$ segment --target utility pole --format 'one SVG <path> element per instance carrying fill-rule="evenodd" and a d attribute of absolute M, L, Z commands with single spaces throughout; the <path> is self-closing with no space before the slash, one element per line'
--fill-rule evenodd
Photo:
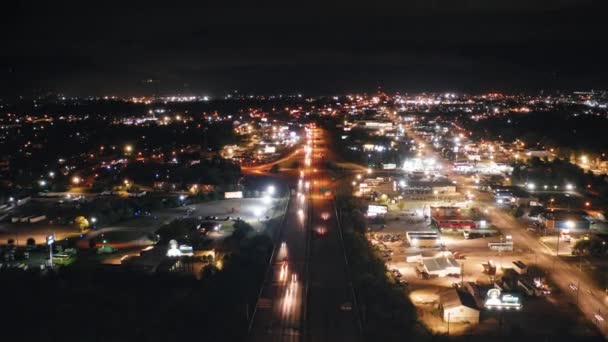
<path fill-rule="evenodd" d="M 447 335 L 449 338 L 450 334 L 450 319 L 451 313 L 448 313 L 447 328 Z"/>
<path fill-rule="evenodd" d="M 556 261 L 559 255 L 559 239 L 560 235 L 559 231 L 557 236 L 556 253 L 556 257 L 553 261 L 553 271 L 555 271 L 556 263 Z"/>
<path fill-rule="evenodd" d="M 579 305 L 579 301 L 580 285 L 580 278 L 577 283 L 577 291 L 576 304 L 577 306 Z"/>
<path fill-rule="evenodd" d="M 464 274 L 464 261 L 461 266 L 461 288 L 465 287 L 464 286 L 464 282 L 463 280 Z"/>

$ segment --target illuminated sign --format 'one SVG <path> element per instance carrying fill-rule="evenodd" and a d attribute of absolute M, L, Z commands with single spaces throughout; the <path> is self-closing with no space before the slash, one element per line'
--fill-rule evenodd
<path fill-rule="evenodd" d="M 276 153 L 276 147 L 272 146 L 268 146 L 267 144 L 264 149 L 264 153 L 270 154 L 272 153 Z"/>
<path fill-rule="evenodd" d="M 235 191 L 231 192 L 225 192 L 225 198 L 228 199 L 238 199 L 243 198 L 243 194 L 242 191 Z"/>
<path fill-rule="evenodd" d="M 383 205 L 368 205 L 368 207 L 367 214 L 371 216 L 380 215 L 386 214 L 388 210 L 388 207 Z"/>
<path fill-rule="evenodd" d="M 508 310 L 512 309 L 519 310 L 522 308 L 521 298 L 517 294 L 507 293 L 503 294 L 500 289 L 493 288 L 488 291 L 486 299 L 484 304 L 485 308 L 492 310 L 493 309 L 503 310 L 502 309 Z"/>

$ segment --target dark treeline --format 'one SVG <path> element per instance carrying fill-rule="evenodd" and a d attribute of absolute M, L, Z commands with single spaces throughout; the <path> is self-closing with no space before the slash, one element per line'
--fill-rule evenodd
<path fill-rule="evenodd" d="M 62 268 L 60 273 L 42 276 L 34 272 L 12 271 L 0 272 L 0 279 L 5 297 L 3 305 L 12 309 L 9 315 L 3 315 L 4 338 L 22 341 L 176 341 L 203 338 L 207 341 L 243 341 L 246 335 L 248 319 L 247 311 L 251 314 L 272 246 L 269 236 L 262 234 L 251 234 L 234 242 L 238 245 L 238 252 L 229 254 L 223 258 L 221 269 L 210 264 L 201 270 L 201 281 L 189 275 L 160 274 L 148 275 L 126 271 L 120 268 L 102 269 Z M 27 328 L 26 321 L 31 321 L 31 328 Z"/>
<path fill-rule="evenodd" d="M 558 148 L 559 155 L 568 156 L 569 152 L 585 151 L 590 152 L 604 152 L 608 147 L 608 140 L 602 138 L 608 128 L 608 119 L 602 116 L 590 115 L 572 115 L 578 112 L 567 111 L 569 112 L 543 112 L 524 114 L 516 114 L 491 118 L 478 121 L 464 119 L 465 126 L 481 137 L 493 140 L 497 138 L 507 141 L 518 139 L 525 141 L 532 149 L 538 143 L 544 146 Z"/>

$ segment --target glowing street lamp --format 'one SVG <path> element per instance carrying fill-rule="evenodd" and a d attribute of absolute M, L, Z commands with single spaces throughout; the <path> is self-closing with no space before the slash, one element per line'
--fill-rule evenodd
<path fill-rule="evenodd" d="M 81 181 L 80 177 L 76 176 L 72 177 L 72 183 L 76 185 L 78 185 Z"/>
<path fill-rule="evenodd" d="M 37 183 L 39 183 L 39 186 L 43 187 L 47 185 L 47 184 L 45 180 L 41 180 Z"/>
<path fill-rule="evenodd" d="M 255 217 L 260 218 L 263 214 L 263 208 L 259 207 L 257 207 L 253 209 L 253 213 Z"/>

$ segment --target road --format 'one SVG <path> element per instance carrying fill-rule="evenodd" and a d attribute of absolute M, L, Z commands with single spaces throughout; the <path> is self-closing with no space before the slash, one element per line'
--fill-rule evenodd
<path fill-rule="evenodd" d="M 334 209 L 333 199 L 322 193 L 320 189 L 330 189 L 333 194 L 331 181 L 323 167 L 321 159 L 313 159 L 311 167 L 313 171 L 312 194 L 312 209 L 311 207 L 313 237 L 311 241 L 311 247 L 308 310 L 308 320 L 310 341 L 356 341 L 360 339 L 355 307 L 351 285 L 348 275 L 344 251 Z M 330 155 L 325 138 L 325 132 L 319 129 L 315 129 L 313 154 Z"/>
<path fill-rule="evenodd" d="M 539 266 L 546 270 L 550 277 L 563 293 L 563 298 L 578 306 L 584 315 L 595 324 L 604 336 L 608 338 L 608 326 L 605 315 L 608 311 L 608 297 L 605 292 L 605 288 L 599 286 L 586 274 L 573 265 L 569 264 L 556 256 L 554 250 L 550 249 L 540 241 L 539 237 L 527 231 L 525 225 L 503 210 L 496 208 L 490 200 L 479 200 L 488 196 L 472 188 L 468 190 L 477 198 L 479 203 L 487 206 L 492 224 L 496 225 L 504 235 L 511 235 L 514 243 L 514 247 L 522 253 L 534 256 Z M 456 180 L 459 186 L 465 186 L 468 180 L 464 177 L 456 174 L 447 169 L 451 163 L 443 158 L 436 152 L 428 147 L 428 143 L 415 134 L 412 130 L 408 129 L 407 134 L 419 144 L 424 143 L 423 154 L 435 157 L 437 161 L 441 161 L 444 168 L 451 179 Z"/>
<path fill-rule="evenodd" d="M 354 305 L 338 228 L 334 217 L 332 199 L 320 193 L 320 188 L 330 188 L 330 181 L 322 167 L 322 154 L 326 148 L 321 137 L 322 133 L 319 129 L 310 130 L 302 156 L 304 166 L 300 173 L 294 177 L 292 183 L 297 193 L 292 195 L 283 226 L 278 235 L 269 270 L 266 276 L 250 326 L 250 341 L 358 341 L 358 331 Z M 263 166 L 257 170 L 261 171 L 268 166 Z"/>
<path fill-rule="evenodd" d="M 283 226 L 278 235 L 278 240 L 271 261 L 271 267 L 265 279 L 252 322 L 250 333 L 250 341 L 302 341 L 304 325 L 303 318 L 304 293 L 305 289 L 302 282 L 306 265 L 306 255 L 307 224 L 305 216 L 306 201 L 300 200 L 298 196 L 293 196 L 290 201 Z"/>

